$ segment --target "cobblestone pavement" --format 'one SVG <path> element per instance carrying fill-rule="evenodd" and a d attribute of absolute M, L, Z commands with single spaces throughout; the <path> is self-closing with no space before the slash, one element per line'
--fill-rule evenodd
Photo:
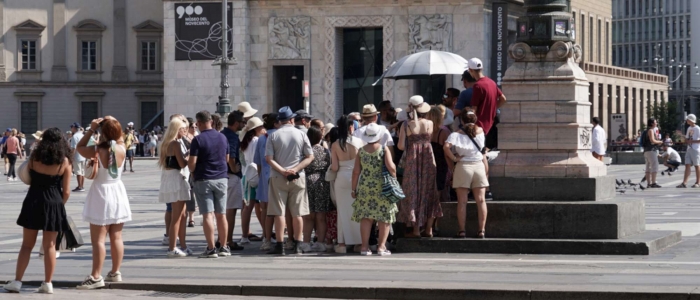
<path fill-rule="evenodd" d="M 675 189 L 682 175 L 679 171 L 670 176 L 660 177 L 659 183 L 665 188 L 635 192 L 630 190 L 618 198 L 640 198 L 646 200 L 647 229 L 683 231 L 683 242 L 658 254 L 650 256 L 522 255 L 478 254 L 426 254 L 396 253 L 389 257 L 362 257 L 358 255 L 308 254 L 298 256 L 272 257 L 262 254 L 258 249 L 260 242 L 256 242 L 229 258 L 211 259 L 192 258 L 166 259 L 166 247 L 162 246 L 164 205 L 156 202 L 160 175 L 154 161 L 138 160 L 135 167 L 136 173 L 124 173 L 124 180 L 131 202 L 134 220 L 125 227 L 124 234 L 126 253 L 122 271 L 125 282 L 137 283 L 230 286 L 272 286 L 414 288 L 457 289 L 613 291 L 696 292 L 700 284 L 700 204 L 699 189 Z M 15 223 L 27 187 L 20 182 L 12 183 L 0 181 L 0 271 L 0 281 L 13 279 L 17 252 L 21 242 L 21 229 Z M 55 281 L 80 281 L 89 273 L 91 266 L 91 250 L 88 244 L 73 253 L 63 253 L 58 260 Z M 88 227 L 80 217 L 86 193 L 73 193 L 67 205 L 68 214 L 74 218 L 88 243 Z M 608 171 L 618 178 L 638 182 L 642 175 L 643 165 L 613 166 Z M 188 229 L 188 238 L 194 250 L 201 251 L 205 245 L 198 216 L 197 227 Z M 25 280 L 43 280 L 43 263 L 33 255 Z M 103 291 L 99 296 L 123 295 L 149 298 L 144 291 L 140 293 Z M 252 229 L 257 235 L 262 230 L 254 217 Z M 106 274 L 112 264 L 108 258 L 104 266 Z M 236 236 L 240 236 L 240 218 L 236 228 Z M 75 290 L 66 293 L 72 295 L 83 295 Z"/>

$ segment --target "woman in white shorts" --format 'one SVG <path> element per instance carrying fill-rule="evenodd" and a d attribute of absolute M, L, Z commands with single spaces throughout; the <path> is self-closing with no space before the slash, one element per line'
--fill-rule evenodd
<path fill-rule="evenodd" d="M 469 191 L 471 190 L 478 208 L 478 221 L 479 229 L 477 235 L 478 238 L 485 238 L 485 226 L 487 215 L 487 207 L 485 201 L 485 193 L 486 189 L 489 185 L 487 177 L 488 171 L 488 165 L 485 155 L 481 154 L 484 146 L 485 136 L 482 128 L 476 125 L 477 117 L 473 112 L 464 110 L 461 116 L 461 125 L 459 130 L 450 134 L 445 142 L 443 147 L 448 166 L 453 172 L 453 187 L 456 191 L 458 199 L 458 217 L 459 233 L 457 238 L 465 238 L 466 210 Z"/>

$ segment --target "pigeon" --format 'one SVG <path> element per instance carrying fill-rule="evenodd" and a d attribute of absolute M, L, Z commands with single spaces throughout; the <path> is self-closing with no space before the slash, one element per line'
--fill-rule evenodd
<path fill-rule="evenodd" d="M 636 193 L 637 189 L 636 186 L 635 188 L 634 186 L 633 188 Z"/>
<path fill-rule="evenodd" d="M 618 191 L 620 194 L 624 194 L 625 192 L 625 190 L 620 190 Z"/>
<path fill-rule="evenodd" d="M 645 188 L 640 184 L 639 186 L 642 191 L 643 191 L 647 188 Z"/>
<path fill-rule="evenodd" d="M 662 177 L 663 176 L 665 175 L 663 170 L 661 173 Z M 670 177 L 670 172 L 669 175 Z"/>
<path fill-rule="evenodd" d="M 644 176 L 641 180 L 641 182 L 645 182 L 646 180 L 646 176 Z M 630 179 L 629 181 L 628 179 L 628 183 L 631 185 L 633 185 L 633 184 Z"/>
<path fill-rule="evenodd" d="M 623 182 L 621 180 L 617 179 L 616 178 L 616 183 L 618 186 L 623 185 Z"/>

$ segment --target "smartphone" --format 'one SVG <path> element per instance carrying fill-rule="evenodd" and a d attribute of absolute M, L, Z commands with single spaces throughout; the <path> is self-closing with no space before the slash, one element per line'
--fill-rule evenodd
<path fill-rule="evenodd" d="M 289 175 L 287 176 L 287 180 L 291 182 L 292 181 L 296 180 L 296 179 L 300 178 L 300 175 L 298 174 L 292 174 L 294 175 Z"/>

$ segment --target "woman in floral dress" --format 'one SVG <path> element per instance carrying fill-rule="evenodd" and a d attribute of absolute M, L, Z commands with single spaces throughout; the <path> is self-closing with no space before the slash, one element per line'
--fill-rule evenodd
<path fill-rule="evenodd" d="M 398 211 L 396 204 L 390 202 L 386 197 L 382 196 L 383 176 L 384 165 L 392 176 L 396 177 L 396 168 L 393 162 L 389 148 L 381 146 L 378 142 L 380 138 L 380 126 L 374 123 L 368 125 L 366 130 L 361 139 L 367 143 L 359 152 L 356 158 L 352 179 L 352 197 L 356 199 L 352 205 L 354 210 L 352 220 L 360 223 L 362 243 L 360 253 L 364 256 L 369 256 L 373 254 L 369 247 L 369 240 L 372 224 L 377 221 L 379 230 L 377 254 L 381 256 L 391 255 L 390 251 L 385 248 L 391 224 L 395 222 L 395 215 Z"/>
<path fill-rule="evenodd" d="M 326 214 L 330 209 L 331 205 L 330 186 L 330 182 L 325 180 L 325 174 L 331 163 L 330 151 L 322 146 L 322 130 L 312 125 L 307 131 L 307 135 L 312 146 L 314 159 L 305 169 L 308 197 L 309 208 L 310 214 L 304 216 L 304 224 L 303 229 L 304 233 L 303 242 L 301 246 L 304 252 L 326 252 L 325 240 L 327 228 L 326 221 Z M 318 242 L 310 246 L 311 237 L 311 233 L 315 228 Z"/>

